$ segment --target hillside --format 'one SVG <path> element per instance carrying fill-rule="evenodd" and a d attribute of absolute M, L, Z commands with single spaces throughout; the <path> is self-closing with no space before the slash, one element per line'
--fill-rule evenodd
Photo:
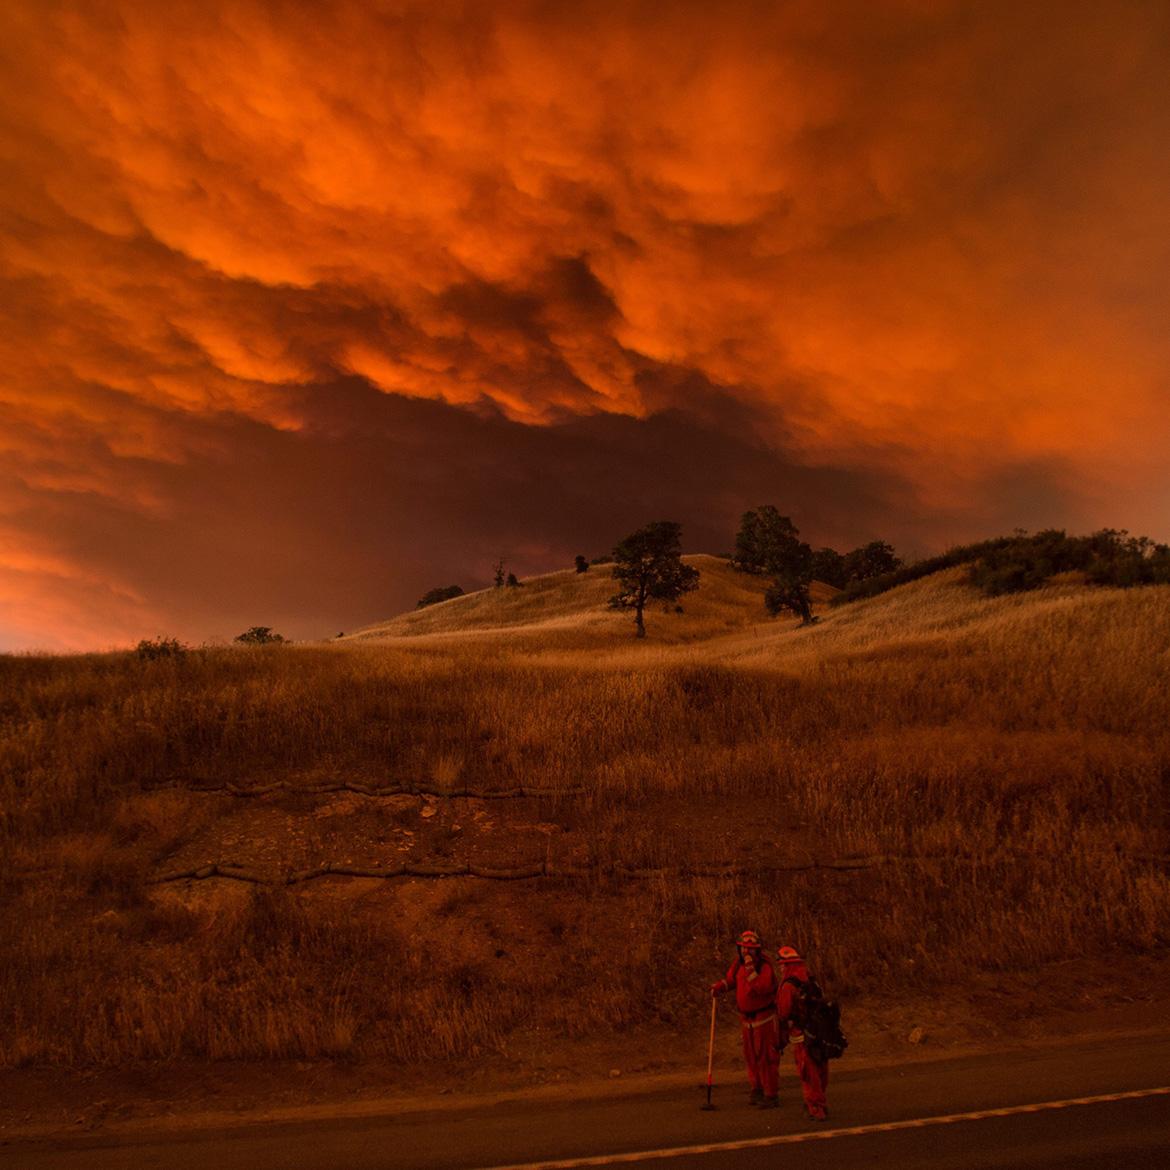
<path fill-rule="evenodd" d="M 627 635 L 632 623 L 631 615 L 607 609 L 608 599 L 617 591 L 609 565 L 599 565 L 582 574 L 567 570 L 526 578 L 519 588 L 486 589 L 403 614 L 356 631 L 342 641 L 408 637 L 433 634 L 465 634 L 523 630 L 531 635 L 589 631 L 603 639 L 612 634 Z M 707 639 L 769 620 L 763 606 L 764 581 L 734 570 L 726 559 L 709 555 L 690 555 L 682 559 L 700 571 L 700 589 L 682 599 L 683 615 L 656 605 L 647 609 L 647 623 L 656 639 L 669 641 Z M 837 589 L 815 582 L 810 593 L 820 611 Z"/>
<path fill-rule="evenodd" d="M 20 1025 L 0 1038 L 0 1063 L 121 1064 L 136 1060 L 382 1059 L 400 1063 L 447 1058 L 538 1060 L 549 1036 L 610 1038 L 648 1027 L 702 1045 L 705 1004 L 695 1000 L 744 924 L 803 947 L 852 1012 L 887 1013 L 891 994 L 927 1002 L 970 981 L 972 956 L 1014 975 L 1092 955 L 1093 971 L 1134 953 L 1161 954 L 1170 940 L 1166 774 L 1170 773 L 1170 589 L 1059 587 L 988 599 L 951 570 L 825 614 L 816 626 L 764 618 L 756 589 L 717 558 L 696 558 L 704 583 L 683 614 L 648 613 L 649 638 L 635 641 L 629 617 L 603 609 L 611 584 L 604 574 L 551 574 L 512 592 L 478 594 L 395 619 L 338 644 L 214 649 L 147 663 L 130 654 L 65 658 L 1 657 L 0 996 Z M 1002 1000 L 981 1009 L 955 991 L 985 1036 L 1004 1026 Z M 571 956 L 574 979 L 551 987 L 541 974 L 550 956 Z"/>

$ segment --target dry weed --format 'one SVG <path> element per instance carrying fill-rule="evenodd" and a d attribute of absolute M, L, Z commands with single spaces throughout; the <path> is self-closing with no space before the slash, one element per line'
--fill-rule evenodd
<path fill-rule="evenodd" d="M 437 634 L 256 653 L 204 650 L 177 661 L 142 662 L 131 655 L 0 659 L 0 932 L 0 995 L 13 1025 L 0 1035 L 2 1063 L 383 1055 L 402 1060 L 502 1050 L 516 1029 L 536 1023 L 571 1032 L 624 1027 L 652 1015 L 682 1020 L 727 938 L 745 923 L 806 948 L 841 993 L 960 979 L 972 962 L 1011 969 L 1051 960 L 1165 946 L 1170 936 L 1165 779 L 1170 769 L 1170 589 L 1096 590 L 1066 584 L 1030 595 L 984 599 L 950 573 L 838 610 L 810 629 L 743 618 L 756 592 L 707 561 L 704 591 L 681 617 L 657 615 L 670 637 L 639 646 L 613 615 L 566 612 L 568 590 L 600 596 L 610 585 L 594 572 L 479 600 L 458 622 L 502 618 L 544 625 L 478 634 L 444 627 L 439 607 L 408 622 Z M 587 787 L 589 796 L 550 801 L 598 866 L 593 882 L 451 888 L 436 905 L 440 942 L 420 939 L 403 927 L 405 909 L 376 918 L 350 914 L 324 895 L 254 892 L 214 902 L 145 891 L 145 874 L 223 807 L 191 785 L 333 779 L 489 787 Z M 824 857 L 886 855 L 888 864 L 857 872 L 617 882 L 604 868 L 725 860 L 720 803 L 775 822 L 785 848 Z M 683 837 L 664 830 L 664 807 L 715 809 L 705 830 Z M 537 951 L 569 966 L 568 987 L 542 980 Z"/>

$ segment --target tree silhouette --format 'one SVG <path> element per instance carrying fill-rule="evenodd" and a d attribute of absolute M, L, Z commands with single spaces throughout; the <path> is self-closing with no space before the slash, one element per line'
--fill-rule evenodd
<path fill-rule="evenodd" d="M 283 643 L 285 639 L 279 634 L 274 632 L 271 627 L 251 627 L 233 640 L 238 643 L 253 645 L 259 645 Z"/>
<path fill-rule="evenodd" d="M 896 571 L 903 563 L 891 545 L 882 541 L 873 541 L 844 555 L 842 566 L 846 584 L 851 581 L 862 581 Z"/>
<path fill-rule="evenodd" d="M 579 574 L 587 572 L 589 568 L 589 564 L 586 558 L 583 555 L 579 554 L 575 557 L 575 571 Z"/>
<path fill-rule="evenodd" d="M 450 585 L 446 587 L 437 587 L 430 590 L 416 603 L 416 608 L 421 608 L 463 595 L 464 591 L 459 585 Z"/>
<path fill-rule="evenodd" d="M 610 608 L 635 610 L 636 638 L 646 637 L 643 613 L 647 602 L 657 600 L 671 603 L 698 587 L 699 570 L 682 563 L 680 547 L 681 527 L 677 522 L 659 521 L 646 525 L 622 540 L 613 550 L 613 576 L 621 589 L 609 602 Z"/>
<path fill-rule="evenodd" d="M 839 589 L 844 588 L 848 581 L 845 568 L 845 557 L 834 549 L 826 547 L 814 551 L 812 562 L 812 575 L 813 579 L 833 586 Z"/>
<path fill-rule="evenodd" d="M 735 567 L 752 574 L 772 577 L 772 582 L 765 594 L 765 606 L 774 616 L 783 610 L 790 610 L 798 614 L 806 625 L 813 621 L 809 586 L 812 580 L 813 552 L 809 545 L 799 539 L 799 532 L 789 517 L 782 516 L 773 505 L 763 505 L 758 509 L 744 513 L 736 540 L 736 547 L 732 562 Z"/>

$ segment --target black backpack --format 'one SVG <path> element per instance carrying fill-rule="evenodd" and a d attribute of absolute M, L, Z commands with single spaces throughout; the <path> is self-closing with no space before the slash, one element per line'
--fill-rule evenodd
<path fill-rule="evenodd" d="M 806 1048 L 814 1059 L 821 1063 L 842 1056 L 849 1043 L 840 1027 L 840 1007 L 836 1001 L 826 1000 L 816 980 L 810 977 L 806 982 L 790 975 L 783 981 L 795 985 L 798 994 L 792 1017 L 793 1022 L 804 1034 Z"/>

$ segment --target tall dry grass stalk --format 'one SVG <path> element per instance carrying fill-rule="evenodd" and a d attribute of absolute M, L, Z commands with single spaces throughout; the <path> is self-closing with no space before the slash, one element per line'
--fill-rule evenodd
<path fill-rule="evenodd" d="M 210 1059 L 379 1054 L 402 1060 L 505 1049 L 514 1030 L 538 1024 L 578 1033 L 647 1019 L 686 1020 L 716 950 L 745 922 L 804 947 L 841 992 L 959 980 L 972 964 L 1017 968 L 1052 960 L 1163 947 L 1170 937 L 1166 814 L 1170 768 L 1170 590 L 1094 591 L 1069 587 L 987 601 L 950 573 L 835 612 L 814 628 L 718 621 L 722 583 L 659 644 L 635 645 L 626 631 L 553 613 L 553 626 L 475 637 L 440 632 L 418 640 L 194 652 L 183 660 L 140 661 L 129 655 L 0 658 L 0 998 L 9 1014 L 0 1036 L 0 1061 L 110 1062 L 188 1056 Z M 589 790 L 548 805 L 585 842 L 599 869 L 593 881 L 448 886 L 442 897 L 421 886 L 371 892 L 368 913 L 328 891 L 149 891 L 144 877 L 224 808 L 192 785 L 330 779 L 508 788 L 521 784 Z M 776 830 L 766 858 L 887 855 L 887 864 L 856 872 L 618 881 L 606 867 L 724 861 L 745 818 Z M 417 925 L 419 907 L 430 907 L 441 929 Z M 566 978 L 546 978 L 552 960 Z"/>

